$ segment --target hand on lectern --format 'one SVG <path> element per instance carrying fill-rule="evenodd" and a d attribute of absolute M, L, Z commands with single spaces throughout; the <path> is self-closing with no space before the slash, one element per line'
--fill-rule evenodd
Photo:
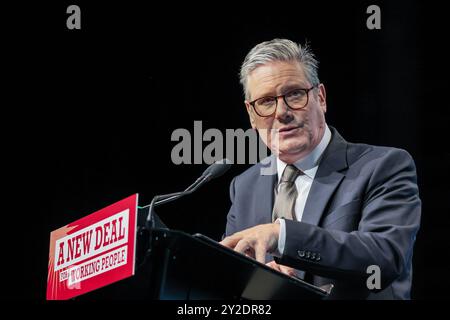
<path fill-rule="evenodd" d="M 266 264 L 266 265 L 284 274 L 295 277 L 296 276 L 296 272 L 295 269 L 284 265 L 278 264 L 274 261 L 272 261 Z"/>
<path fill-rule="evenodd" d="M 223 245 L 257 260 L 259 263 L 265 263 L 266 253 L 274 252 L 277 247 L 280 228 L 279 223 L 271 223 L 256 226 L 236 233 L 224 239 L 220 242 Z"/>

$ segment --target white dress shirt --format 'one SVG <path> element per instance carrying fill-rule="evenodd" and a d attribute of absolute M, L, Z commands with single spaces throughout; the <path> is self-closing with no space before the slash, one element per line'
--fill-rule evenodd
<path fill-rule="evenodd" d="M 303 172 L 303 174 L 299 175 L 295 181 L 298 194 L 295 204 L 295 217 L 297 221 L 301 221 L 304 209 L 309 192 L 315 176 L 323 153 L 331 140 L 331 132 L 327 125 L 324 134 L 319 144 L 305 157 L 294 163 L 297 168 Z M 286 228 L 284 219 L 277 219 L 277 221 L 280 225 L 280 232 L 278 240 L 278 252 L 274 251 L 273 255 L 280 256 L 284 253 L 286 238 Z M 278 183 L 287 164 L 277 158 L 277 163 Z"/>

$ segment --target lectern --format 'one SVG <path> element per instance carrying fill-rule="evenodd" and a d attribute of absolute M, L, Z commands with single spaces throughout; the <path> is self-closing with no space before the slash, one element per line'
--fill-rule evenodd
<path fill-rule="evenodd" d="M 326 296 L 326 292 L 305 282 L 280 273 L 243 255 L 226 248 L 202 235 L 191 235 L 178 231 L 159 229 L 152 231 L 152 240 L 153 252 L 150 258 L 152 270 L 151 279 L 152 284 L 151 297 L 158 299 L 256 299 L 319 299 Z"/>
<path fill-rule="evenodd" d="M 285 275 L 269 267 L 221 245 L 217 242 L 201 234 L 191 235 L 181 231 L 168 229 L 156 215 L 156 226 L 150 230 L 141 227 L 138 232 L 136 259 L 136 271 L 134 276 L 79 297 L 76 299 L 134 299 L 191 300 L 227 299 L 244 300 L 293 299 L 322 299 L 328 296 L 327 291 L 296 278 Z M 143 212 L 139 212 L 138 225 L 142 225 Z"/>

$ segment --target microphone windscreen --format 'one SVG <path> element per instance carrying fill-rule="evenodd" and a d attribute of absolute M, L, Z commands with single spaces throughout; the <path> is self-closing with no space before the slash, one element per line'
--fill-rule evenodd
<path fill-rule="evenodd" d="M 228 159 L 222 159 L 217 161 L 211 165 L 206 169 L 202 175 L 202 177 L 208 176 L 209 181 L 210 180 L 216 178 L 222 175 L 231 168 L 232 164 L 232 161 Z"/>

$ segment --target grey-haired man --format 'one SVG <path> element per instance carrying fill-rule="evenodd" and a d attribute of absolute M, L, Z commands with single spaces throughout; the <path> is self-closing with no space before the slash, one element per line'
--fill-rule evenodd
<path fill-rule="evenodd" d="M 256 45 L 248 54 L 241 68 L 241 82 L 244 88 L 245 103 L 252 127 L 259 131 L 264 142 L 272 151 L 271 160 L 277 165 L 273 173 L 267 173 L 260 162 L 232 180 L 230 190 L 232 205 L 227 218 L 226 238 L 220 243 L 265 263 L 267 252 L 275 256 L 275 261 L 267 263 L 272 267 L 290 275 L 301 269 L 300 275 L 318 285 L 333 283 L 334 287 L 330 298 L 345 299 L 409 299 L 412 279 L 412 255 L 416 235 L 420 225 L 421 203 L 418 193 L 415 165 L 409 154 L 401 149 L 349 143 L 332 127 L 327 125 L 325 118 L 327 107 L 325 86 L 320 82 L 317 74 L 318 64 L 309 48 L 284 39 L 276 39 Z M 380 268 L 381 288 L 377 289 L 367 286 L 368 268 L 375 265 Z"/>

